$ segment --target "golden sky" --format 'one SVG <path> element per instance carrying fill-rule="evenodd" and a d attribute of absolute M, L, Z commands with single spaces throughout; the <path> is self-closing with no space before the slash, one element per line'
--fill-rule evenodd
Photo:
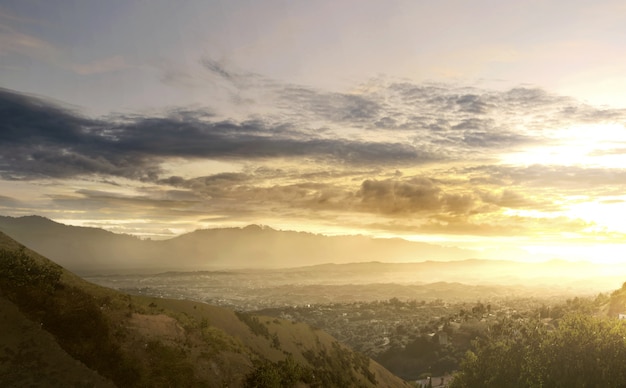
<path fill-rule="evenodd" d="M 162 239 L 201 228 L 265 224 L 277 229 L 404 238 L 475 250 L 475 257 L 527 260 L 558 258 L 620 262 L 625 248 L 626 180 L 626 7 L 619 1 L 432 2 L 418 1 L 221 2 L 65 1 L 9 1 L 0 6 L 0 214 L 14 216 L 40 214 L 61 222 Z"/>

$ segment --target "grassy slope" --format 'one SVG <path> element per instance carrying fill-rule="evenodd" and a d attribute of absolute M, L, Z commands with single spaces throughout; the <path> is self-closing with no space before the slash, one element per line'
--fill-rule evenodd
<path fill-rule="evenodd" d="M 327 385 L 384 386 L 407 386 L 404 382 L 374 362 L 348 349 L 325 333 L 303 324 L 282 320 L 238 314 L 233 311 L 196 302 L 131 296 L 89 283 L 33 252 L 23 248 L 5 235 L 0 234 L 0 250 L 23 253 L 34 261 L 32 266 L 60 272 L 60 277 L 51 288 L 41 287 L 35 283 L 14 285 L 9 279 L 0 279 L 2 286 L 0 323 L 3 334 L 0 338 L 0 383 L 38 384 L 66 386 L 107 386 L 112 382 L 119 386 L 244 386 L 246 376 L 254 372 L 260 379 L 269 377 L 268 383 L 277 382 L 275 374 L 284 372 L 285 362 L 291 360 L 300 365 L 297 376 L 315 386 Z M 37 373 L 29 373 L 14 366 L 19 364 L 37 369 Z"/>

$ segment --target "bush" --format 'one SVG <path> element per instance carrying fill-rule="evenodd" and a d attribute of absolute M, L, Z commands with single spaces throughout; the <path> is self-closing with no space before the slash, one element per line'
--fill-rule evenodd
<path fill-rule="evenodd" d="M 452 387 L 536 387 L 589 387 L 593 386 L 614 387 L 622 386 L 626 378 L 626 325 L 623 321 L 598 318 L 582 314 L 570 314 L 564 318 L 554 330 L 548 331 L 539 321 L 523 322 L 509 322 L 494 328 L 490 337 L 475 343 L 474 350 L 467 353 L 460 370 L 453 380 Z"/>
<path fill-rule="evenodd" d="M 20 291 L 25 288 L 35 288 L 48 293 L 53 292 L 59 284 L 62 271 L 61 267 L 51 262 L 40 263 L 28 255 L 23 249 L 15 251 L 0 249 L 0 287 L 6 292 Z"/>
<path fill-rule="evenodd" d="M 306 368 L 297 363 L 291 356 L 287 356 L 286 360 L 275 363 L 270 362 L 266 360 L 258 362 L 257 366 L 252 372 L 247 375 L 245 382 L 246 387 L 266 388 L 281 387 L 292 387 L 299 383 L 311 384 L 314 380 L 313 376 L 313 372 L 310 368 Z"/>
<path fill-rule="evenodd" d="M 260 322 L 258 318 L 249 314 L 240 312 L 235 312 L 236 316 L 249 327 L 254 334 L 258 336 L 262 336 L 270 340 L 270 334 L 268 328 L 261 322 Z"/>
<path fill-rule="evenodd" d="M 100 304 L 94 297 L 78 287 L 64 285 L 60 280 L 62 272 L 61 266 L 46 261 L 40 262 L 32 258 L 23 249 L 14 251 L 0 250 L 0 288 L 19 309 L 32 320 L 41 323 L 43 328 L 54 335 L 60 346 L 70 355 L 121 386 L 134 386 L 140 378 L 139 368 L 136 361 L 124 358 L 118 343 L 110 333 L 110 323 L 100 308 Z"/>

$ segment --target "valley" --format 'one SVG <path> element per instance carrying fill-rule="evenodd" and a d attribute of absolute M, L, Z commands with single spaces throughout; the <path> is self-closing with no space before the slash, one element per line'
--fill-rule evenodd
<path fill-rule="evenodd" d="M 297 322 L 303 322 L 326 331 L 343 343 L 373 359 L 403 379 L 416 380 L 425 373 L 440 375 L 449 374 L 458 368 L 461 360 L 474 338 L 485 334 L 489 326 L 503 319 L 523 319 L 537 315 L 539 310 L 550 311 L 545 317 L 559 318 L 566 312 L 561 306 L 573 298 L 594 299 L 596 289 L 584 293 L 561 286 L 485 285 L 440 282 L 434 283 L 364 283 L 378 276 L 387 281 L 394 278 L 394 264 L 363 263 L 275 270 L 203 271 L 150 274 L 86 276 L 89 281 L 135 295 L 192 300 L 246 312 Z M 371 271 L 369 277 L 362 274 L 365 267 L 385 268 L 385 271 Z M 396 267 L 397 279 L 410 278 L 405 271 L 401 273 Z M 405 270 L 407 265 L 400 265 L 400 270 Z"/>

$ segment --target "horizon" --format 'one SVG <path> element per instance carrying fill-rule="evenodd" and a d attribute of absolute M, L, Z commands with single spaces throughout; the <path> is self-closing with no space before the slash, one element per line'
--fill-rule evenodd
<path fill-rule="evenodd" d="M 469 257 L 428 258 L 412 260 L 392 260 L 379 259 L 360 261 L 351 261 L 339 262 L 331 261 L 311 264 L 303 263 L 290 267 L 276 267 L 264 268 L 268 270 L 291 269 L 332 265 L 383 264 L 398 264 L 403 265 L 433 263 L 456 263 L 473 261 L 508 262 L 520 264 L 588 264 L 605 267 L 626 266 L 626 262 L 606 262 L 590 260 L 570 260 L 562 258 L 543 258 L 535 260 L 489 257 L 467 256 Z M 312 232 L 280 229 L 274 228 L 270 225 L 250 224 L 244 226 L 214 227 L 192 230 L 178 235 L 165 237 L 161 239 L 140 236 L 112 231 L 93 226 L 85 226 L 66 224 L 40 215 L 33 214 L 22 216 L 12 216 L 0 215 L 2 217 L 17 219 L 34 218 L 46 220 L 63 226 L 74 227 L 105 231 L 114 235 L 132 237 L 140 241 L 168 241 L 199 232 L 209 231 L 232 230 L 244 231 L 253 228 L 258 230 L 271 232 L 303 234 L 315 237 L 348 238 L 355 237 L 373 240 L 398 240 L 408 243 L 416 243 L 415 249 L 419 246 L 427 246 L 445 248 L 447 247 L 435 244 L 409 240 L 401 237 L 375 237 L 362 234 L 346 234 L 328 235 Z M 261 268 L 234 267 L 229 270 L 237 271 L 242 270 L 260 270 Z M 187 271 L 188 269 L 173 266 L 166 271 Z M 209 264 L 206 268 L 214 268 Z M 193 271 L 203 271 L 201 268 Z M 468 255 L 473 251 L 467 250 Z M 0 232 L 7 233 L 0 228 Z M 219 267 L 214 267 L 220 270 L 224 270 Z"/>
<path fill-rule="evenodd" d="M 626 6 L 618 1 L 513 4 L 395 1 L 391 3 L 364 1 L 356 9 L 351 2 L 265 3 L 188 1 L 181 5 L 167 2 L 26 2 L 9 0 L 0 7 L 0 213 L 15 217 L 37 214 L 66 225 L 94 227 L 141 238 L 165 239 L 203 229 L 267 225 L 275 230 L 304 232 L 329 236 L 358 235 L 375 238 L 396 238 L 473 252 L 478 258 L 523 261 L 559 260 L 622 264 L 626 244 L 626 226 L 618 216 L 626 212 L 626 77 L 622 35 L 626 34 Z"/>
<path fill-rule="evenodd" d="M 153 287 L 173 287 L 187 295 L 194 295 L 195 285 L 188 290 L 180 288 L 185 281 L 174 287 L 171 281 L 152 277 L 180 274 L 192 282 L 203 282 L 203 274 L 213 276 L 217 273 L 229 273 L 247 276 L 257 285 L 266 282 L 274 287 L 287 286 L 319 286 L 340 287 L 344 285 L 402 285 L 426 287 L 434 285 L 485 286 L 518 291 L 526 295 L 579 295 L 592 296 L 619 288 L 626 274 L 626 263 L 605 263 L 556 259 L 537 261 L 468 257 L 461 253 L 432 250 L 433 245 L 395 239 L 391 242 L 374 243 L 379 239 L 365 236 L 327 236 L 305 232 L 286 231 L 253 225 L 253 233 L 246 232 L 247 227 L 216 228 L 195 231 L 166 240 L 144 240 L 135 236 L 123 235 L 93 227 L 76 227 L 58 223 L 45 217 L 33 215 L 20 217 L 0 216 L 0 232 L 89 281 L 112 288 L 138 287 L 145 281 Z M 293 254 L 304 248 L 306 253 Z M 217 231 L 213 234 L 195 233 Z M 88 261 L 84 252 L 90 252 Z M 172 263 L 171 257 L 179 258 Z M 357 245 L 354 237 L 360 238 Z"/>

